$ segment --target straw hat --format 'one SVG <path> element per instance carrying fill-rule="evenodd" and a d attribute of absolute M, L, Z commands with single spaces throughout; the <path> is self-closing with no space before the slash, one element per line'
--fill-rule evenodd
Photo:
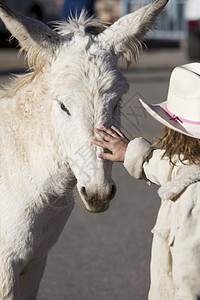
<path fill-rule="evenodd" d="M 197 138 L 200 138 L 200 63 L 192 63 L 180 66 L 179 66 L 174 69 L 171 75 L 169 86 L 167 101 L 155 105 L 151 105 L 140 99 L 140 101 L 143 106 L 151 116 L 166 126 L 174 130 L 189 136 Z"/>

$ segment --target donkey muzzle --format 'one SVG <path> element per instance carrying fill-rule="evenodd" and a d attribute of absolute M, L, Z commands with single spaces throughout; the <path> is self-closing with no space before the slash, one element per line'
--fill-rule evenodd
<path fill-rule="evenodd" d="M 88 187 L 82 186 L 80 189 L 80 194 L 82 198 L 87 210 L 92 213 L 98 213 L 106 211 L 109 207 L 110 202 L 114 197 L 116 193 L 116 186 L 113 182 L 109 187 L 107 186 L 104 188 L 96 188 L 95 190 L 90 187 Z"/>

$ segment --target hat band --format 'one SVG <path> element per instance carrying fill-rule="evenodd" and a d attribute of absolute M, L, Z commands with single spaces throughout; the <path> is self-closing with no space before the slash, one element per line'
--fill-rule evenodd
<path fill-rule="evenodd" d="M 193 121 L 181 118 L 175 115 L 168 110 L 167 106 L 165 106 L 165 110 L 173 120 L 178 121 L 180 121 L 182 123 L 186 123 L 196 125 L 200 125 L 200 122 L 196 121 Z"/>

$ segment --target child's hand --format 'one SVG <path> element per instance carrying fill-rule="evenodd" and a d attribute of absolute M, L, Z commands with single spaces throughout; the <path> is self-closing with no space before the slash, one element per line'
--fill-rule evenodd
<path fill-rule="evenodd" d="M 120 130 L 113 126 L 111 126 L 112 130 L 107 128 L 107 127 L 102 125 L 99 129 L 95 128 L 94 131 L 98 134 L 104 139 L 104 141 L 94 140 L 90 141 L 94 144 L 105 149 L 107 149 L 113 153 L 101 153 L 99 156 L 100 158 L 108 160 L 113 161 L 123 162 L 124 160 L 125 154 L 129 141 L 126 137 Z"/>

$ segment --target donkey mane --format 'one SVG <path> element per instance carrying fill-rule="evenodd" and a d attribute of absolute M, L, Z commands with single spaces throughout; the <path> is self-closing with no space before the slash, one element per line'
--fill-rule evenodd
<path fill-rule="evenodd" d="M 40 72 L 31 71 L 26 72 L 28 73 L 20 74 L 12 74 L 8 82 L 4 84 L 1 85 L 0 94 L 0 99 L 3 98 L 10 98 L 14 97 L 17 93 L 19 91 L 25 86 L 26 86 L 32 82 L 36 78 L 39 73 Z"/>
<path fill-rule="evenodd" d="M 63 21 L 61 21 L 53 22 L 54 28 L 58 33 L 65 37 L 66 36 L 70 34 L 74 34 L 79 33 L 84 35 L 87 34 L 92 34 L 96 36 L 97 35 L 103 31 L 108 27 L 110 23 L 105 22 L 94 16 L 88 17 L 87 12 L 87 11 L 83 9 L 79 17 L 75 16 L 76 17 L 72 17 L 72 16 L 67 19 Z"/>

